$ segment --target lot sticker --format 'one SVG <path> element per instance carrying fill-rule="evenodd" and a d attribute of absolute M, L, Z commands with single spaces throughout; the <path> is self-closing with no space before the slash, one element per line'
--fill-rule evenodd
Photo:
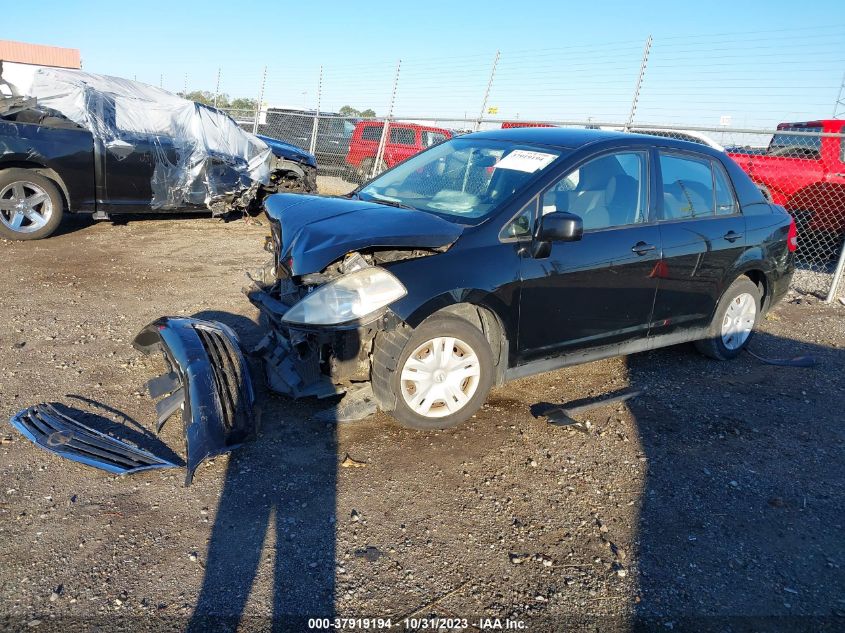
<path fill-rule="evenodd" d="M 544 168 L 557 157 L 555 154 L 523 150 L 515 150 L 495 164 L 495 168 L 502 169 L 508 169 L 532 173 Z"/>

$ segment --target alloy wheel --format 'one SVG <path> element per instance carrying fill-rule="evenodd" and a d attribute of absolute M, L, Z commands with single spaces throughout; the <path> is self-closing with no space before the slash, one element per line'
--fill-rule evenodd
<path fill-rule="evenodd" d="M 39 230 L 49 222 L 53 212 L 53 203 L 48 193 L 40 186 L 34 183 L 25 181 L 18 181 L 8 185 L 0 191 L 0 222 L 13 231 L 20 233 L 31 233 Z"/>

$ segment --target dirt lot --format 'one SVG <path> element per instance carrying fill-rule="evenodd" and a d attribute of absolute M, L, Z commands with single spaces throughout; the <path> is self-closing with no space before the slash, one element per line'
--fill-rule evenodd
<path fill-rule="evenodd" d="M 200 467 L 191 488 L 182 487 L 183 472 L 172 469 L 118 479 L 36 449 L 4 423 L 0 435 L 0 619 L 7 629 L 67 630 L 100 621 L 104 629 L 206 628 L 214 615 L 220 628 L 269 628 L 269 615 L 282 619 L 278 629 L 306 631 L 309 616 L 427 617 L 516 618 L 530 630 L 626 628 L 637 620 L 660 630 L 842 630 L 845 624 L 845 571 L 843 411 L 845 406 L 845 308 L 792 297 L 769 316 L 751 348 L 767 357 L 815 356 L 818 367 L 802 369 L 765 366 L 748 355 L 724 365 L 705 359 L 688 346 L 608 360 L 523 380 L 496 390 L 472 422 L 454 431 L 425 433 L 402 430 L 383 415 L 337 428 L 311 419 L 319 404 L 284 401 L 259 389 L 263 425 L 258 440 L 233 455 Z M 224 320 L 249 344 L 257 341 L 256 313 L 241 294 L 242 271 L 262 263 L 264 227 L 191 218 L 108 223 L 72 222 L 55 238 L 35 243 L 0 242 L 4 272 L 0 324 L 0 415 L 4 419 L 27 405 L 52 400 L 95 412 L 111 420 L 130 418 L 151 429 L 155 412 L 142 384 L 160 371 L 159 360 L 136 354 L 129 343 L 139 328 L 160 315 L 197 315 Z M 556 427 L 532 416 L 531 405 L 604 394 L 629 386 L 645 391 L 625 405 L 599 408 L 582 417 L 583 429 Z M 182 451 L 181 423 L 176 415 L 164 428 L 163 441 Z M 342 467 L 346 455 L 365 466 Z"/>

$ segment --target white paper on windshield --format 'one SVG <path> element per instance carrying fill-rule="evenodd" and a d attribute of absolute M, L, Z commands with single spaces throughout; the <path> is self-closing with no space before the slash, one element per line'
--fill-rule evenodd
<path fill-rule="evenodd" d="M 556 155 L 542 152 L 523 150 L 514 150 L 498 162 L 494 167 L 498 169 L 508 169 L 531 173 L 535 172 L 545 167 L 557 157 Z"/>

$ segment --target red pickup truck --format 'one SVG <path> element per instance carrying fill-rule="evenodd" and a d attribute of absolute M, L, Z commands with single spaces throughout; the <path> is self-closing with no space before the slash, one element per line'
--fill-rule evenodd
<path fill-rule="evenodd" d="M 391 167 L 425 149 L 453 137 L 453 132 L 447 129 L 400 122 L 391 122 L 389 126 L 389 137 L 386 141 L 379 172 Z M 369 179 L 376 158 L 384 124 L 380 121 L 369 121 L 365 120 L 357 123 L 351 137 L 346 163 L 350 176 L 360 182 Z"/>
<path fill-rule="evenodd" d="M 845 228 L 845 138 L 834 136 L 820 136 L 824 133 L 842 134 L 845 130 L 845 120 L 818 120 L 816 121 L 779 124 L 767 148 L 763 150 L 728 148 L 728 153 L 761 189 L 771 201 L 784 207 L 796 218 L 800 228 L 812 231 L 841 233 Z M 818 135 L 795 134 L 811 132 Z"/>

